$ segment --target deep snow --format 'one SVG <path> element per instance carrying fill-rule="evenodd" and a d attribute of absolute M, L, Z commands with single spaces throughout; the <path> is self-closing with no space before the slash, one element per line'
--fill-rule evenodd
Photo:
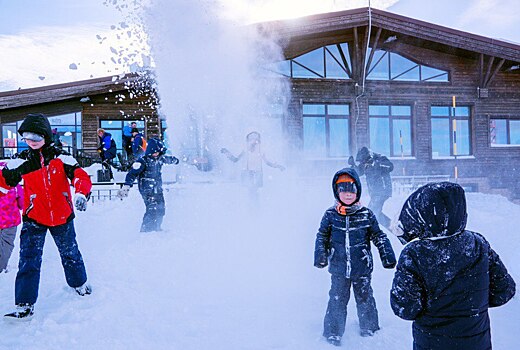
<path fill-rule="evenodd" d="M 0 349 L 173 349 L 194 350 L 291 349 L 300 350 L 332 349 L 320 338 L 330 283 L 329 273 L 312 267 L 315 234 L 324 210 L 333 203 L 329 178 L 303 178 L 273 171 L 266 179 L 259 205 L 249 203 L 239 184 L 208 176 L 213 181 L 169 185 L 166 194 L 167 213 L 163 232 L 144 234 L 139 232 L 144 206 L 136 188 L 132 189 L 128 199 L 89 203 L 88 211 L 78 213 L 75 221 L 80 249 L 84 258 L 93 292 L 92 296 L 80 297 L 66 285 L 57 250 L 49 234 L 44 251 L 39 298 L 35 308 L 35 316 L 30 322 L 13 324 L 0 320 Z M 468 193 L 469 217 L 467 228 L 484 234 L 501 257 L 516 281 L 520 281 L 520 268 L 516 263 L 520 246 L 520 236 L 515 228 L 520 226 L 520 207 L 499 196 Z M 342 348 L 396 350 L 411 349 L 411 323 L 394 317 L 389 305 L 389 292 L 394 270 L 384 270 L 376 257 L 373 286 L 378 309 L 381 329 L 372 339 L 358 336 L 358 324 L 354 300 L 350 301 L 346 332 Z M 490 311 L 494 350 L 514 349 L 517 345 L 520 304 L 516 296 L 509 304 Z M 10 265 L 11 271 L 0 276 L 0 310 L 4 313 L 12 311 L 19 248 L 17 239 Z M 406 196 L 396 195 L 385 204 L 385 212 L 392 217 L 400 208 Z M 391 242 L 397 254 L 401 249 L 401 244 L 392 235 Z"/>

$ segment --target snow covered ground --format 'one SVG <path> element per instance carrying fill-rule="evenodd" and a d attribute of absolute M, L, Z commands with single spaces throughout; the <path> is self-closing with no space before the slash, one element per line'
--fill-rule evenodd
<path fill-rule="evenodd" d="M 92 296 L 80 297 L 66 285 L 57 250 L 49 234 L 45 246 L 39 296 L 31 322 L 13 324 L 0 320 L 0 349 L 169 349 L 196 350 L 289 349 L 300 350 L 332 349 L 321 338 L 322 324 L 330 283 L 329 273 L 312 267 L 315 234 L 323 212 L 333 202 L 329 179 L 300 179 L 285 172 L 266 182 L 258 206 L 248 202 L 238 184 L 227 182 L 170 185 L 166 194 L 167 212 L 163 232 L 144 234 L 139 232 L 144 206 L 136 188 L 132 189 L 128 199 L 89 203 L 88 211 L 78 213 L 75 221 L 79 244 L 93 289 Z M 516 281 L 520 281 L 520 266 L 516 264 L 520 247 L 520 207 L 499 196 L 468 193 L 469 217 L 468 228 L 483 233 L 501 257 Z M 350 302 L 343 348 L 396 350 L 411 349 L 411 323 L 394 317 L 389 305 L 389 292 L 394 271 L 383 269 L 376 257 L 373 285 L 378 308 L 381 330 L 372 338 L 361 338 L 358 334 L 358 324 L 354 300 Z M 517 348 L 520 300 L 516 297 L 504 307 L 490 310 L 494 350 L 506 350 Z M 14 284 L 18 260 L 18 238 L 8 273 L 0 275 L 0 311 L 4 313 L 12 311 L 14 300 Z M 405 197 L 395 196 L 385 204 L 385 212 L 392 217 L 400 209 Z M 397 254 L 402 247 L 395 237 L 389 237 Z"/>

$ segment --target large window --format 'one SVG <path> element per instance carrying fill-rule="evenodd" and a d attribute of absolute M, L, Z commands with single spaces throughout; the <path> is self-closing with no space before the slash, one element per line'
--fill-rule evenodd
<path fill-rule="evenodd" d="M 140 120 L 131 120 L 100 120 L 100 127 L 104 129 L 104 130 L 112 135 L 112 139 L 116 142 L 116 146 L 118 151 L 122 151 L 123 145 L 122 139 L 123 131 L 124 124 L 129 125 L 133 122 L 135 122 L 140 132 L 144 135 L 144 121 Z"/>
<path fill-rule="evenodd" d="M 82 131 L 81 127 L 82 119 L 81 113 L 77 112 L 49 117 L 48 119 L 54 132 L 56 132 L 62 143 L 63 149 L 71 153 L 74 153 L 74 149 L 82 148 Z M 23 121 L 18 121 L 16 122 L 3 124 L 1 125 L 2 133 L 2 152 L 0 152 L 0 156 L 5 158 L 13 156 L 16 153 L 28 148 L 27 144 L 23 141 L 17 131 Z"/>
<path fill-rule="evenodd" d="M 412 81 L 431 82 L 449 82 L 449 75 L 447 71 L 445 71 L 420 64 L 410 60 L 398 54 L 389 52 L 384 50 L 375 50 L 370 67 L 368 70 L 367 79 L 372 80 Z"/>
<path fill-rule="evenodd" d="M 307 157 L 319 158 L 328 157 L 346 157 L 349 153 L 349 116 L 350 114 L 349 105 L 329 104 L 303 104 L 303 146 L 304 152 Z"/>
<path fill-rule="evenodd" d="M 376 152 L 394 157 L 401 156 L 412 156 L 412 142 L 411 119 L 412 115 L 411 106 L 405 105 L 369 105 L 369 112 L 370 148 Z"/>
<path fill-rule="evenodd" d="M 520 145 L 520 120 L 500 119 L 490 119 L 490 143 L 492 147 L 508 146 L 515 145 Z"/>
<path fill-rule="evenodd" d="M 276 63 L 268 67 L 267 69 L 274 72 L 288 77 L 297 78 L 318 78 L 341 79 L 349 79 L 349 72 L 351 65 L 347 42 L 341 44 L 325 46 L 292 59 Z"/>
<path fill-rule="evenodd" d="M 447 106 L 431 106 L 431 123 L 432 157 L 459 156 L 471 155 L 470 118 L 470 107 L 464 106 L 454 108 Z"/>

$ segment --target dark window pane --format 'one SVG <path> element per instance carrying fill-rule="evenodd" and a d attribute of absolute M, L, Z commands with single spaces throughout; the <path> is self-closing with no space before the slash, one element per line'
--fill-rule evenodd
<path fill-rule="evenodd" d="M 303 55 L 292 60 L 298 63 L 312 71 L 313 71 L 322 76 L 324 76 L 324 48 L 320 48 Z M 293 65 L 293 70 L 296 66 L 298 65 Z"/>
<path fill-rule="evenodd" d="M 421 66 L 421 76 L 422 80 L 435 81 L 448 81 L 448 75 L 446 71 L 444 71 L 437 69 L 425 66 Z"/>
<path fill-rule="evenodd" d="M 391 112 L 392 116 L 411 116 L 411 107 L 409 106 L 391 106 Z"/>
<path fill-rule="evenodd" d="M 376 152 L 381 154 L 390 155 L 390 141 L 389 122 L 389 118 L 370 118 L 369 127 L 370 125 L 370 148 Z"/>
<path fill-rule="evenodd" d="M 349 142 L 348 138 L 349 132 L 348 119 L 330 119 L 329 122 L 330 132 L 330 136 L 329 155 L 332 157 L 346 157 L 349 153 L 348 148 Z"/>
<path fill-rule="evenodd" d="M 457 141 L 456 139 L 457 147 L 457 155 L 470 155 L 470 143 L 469 124 L 468 120 L 456 120 L 457 130 Z"/>
<path fill-rule="evenodd" d="M 432 106 L 431 109 L 431 115 L 434 116 L 450 116 L 450 107 L 444 106 Z"/>
<path fill-rule="evenodd" d="M 410 120 L 400 119 L 393 119 L 393 156 L 412 156 L 411 147 L 411 124 Z"/>
<path fill-rule="evenodd" d="M 369 108 L 369 115 L 378 116 L 388 116 L 389 114 L 389 106 L 383 105 L 370 105 Z"/>
<path fill-rule="evenodd" d="M 328 111 L 328 115 L 339 115 L 348 116 L 349 114 L 349 105 L 328 105 L 327 107 Z"/>
<path fill-rule="evenodd" d="M 319 104 L 304 104 L 303 107 L 303 114 L 306 115 L 324 115 L 325 113 L 325 105 Z"/>
<path fill-rule="evenodd" d="M 390 63 L 391 79 L 398 77 L 397 80 L 406 80 L 419 81 L 419 73 L 418 64 L 407 59 L 397 54 L 391 53 L 390 56 Z M 412 71 L 402 74 L 410 69 Z"/>
<path fill-rule="evenodd" d="M 432 137 L 432 157 L 446 156 L 450 156 L 450 135 L 449 118 L 435 118 L 431 119 Z"/>
<path fill-rule="evenodd" d="M 516 145 L 520 145 L 520 121 L 518 120 L 511 120 L 509 121 L 510 133 L 510 143 Z"/>
<path fill-rule="evenodd" d="M 370 74 L 366 77 L 369 79 L 376 80 L 389 80 L 388 56 L 386 51 L 377 50 L 374 54 L 371 65 L 373 66 L 369 70 Z"/>
<path fill-rule="evenodd" d="M 326 157 L 326 139 L 325 122 L 325 118 L 321 117 L 303 117 L 303 146 L 304 152 L 307 156 L 314 157 Z"/>
<path fill-rule="evenodd" d="M 490 122 L 490 141 L 491 145 L 498 145 L 507 144 L 507 120 L 503 119 L 491 119 Z"/>

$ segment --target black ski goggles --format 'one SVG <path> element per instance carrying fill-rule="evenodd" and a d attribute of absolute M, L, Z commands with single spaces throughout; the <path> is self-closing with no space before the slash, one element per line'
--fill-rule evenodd
<path fill-rule="evenodd" d="M 337 193 L 342 192 L 357 193 L 357 187 L 355 183 L 353 182 L 343 182 L 336 184 Z"/>

